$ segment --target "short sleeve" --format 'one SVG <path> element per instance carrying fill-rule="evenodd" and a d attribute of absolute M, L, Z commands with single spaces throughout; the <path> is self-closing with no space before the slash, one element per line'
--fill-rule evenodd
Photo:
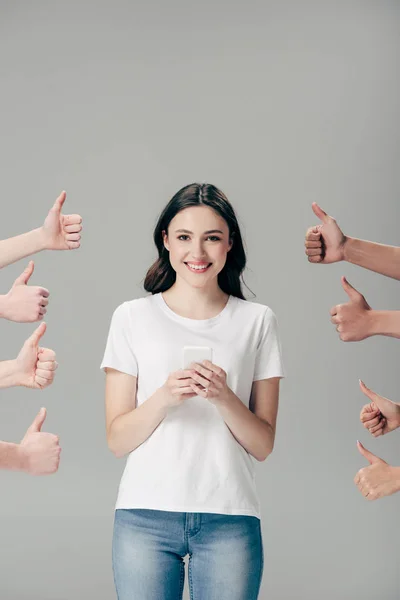
<path fill-rule="evenodd" d="M 280 341 L 279 337 L 277 320 L 275 315 L 271 309 L 267 308 L 264 317 L 262 329 L 258 345 L 257 350 L 253 380 L 254 381 L 276 377 L 285 377 Z"/>
<path fill-rule="evenodd" d="M 137 376 L 138 372 L 137 362 L 132 345 L 132 330 L 128 304 L 124 303 L 115 310 L 112 318 L 104 355 L 100 368 L 103 369 L 107 367 L 114 369 L 133 376 Z"/>

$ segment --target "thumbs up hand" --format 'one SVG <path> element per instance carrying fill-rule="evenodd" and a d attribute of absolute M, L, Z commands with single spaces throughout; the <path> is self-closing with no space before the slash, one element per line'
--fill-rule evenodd
<path fill-rule="evenodd" d="M 370 402 L 362 407 L 360 414 L 360 419 L 366 429 L 375 437 L 381 436 L 394 430 L 400 426 L 400 405 L 392 401 L 377 394 L 371 390 L 360 380 L 360 387 L 362 392 L 369 398 Z"/>
<path fill-rule="evenodd" d="M 64 190 L 56 200 L 49 212 L 42 228 L 44 248 L 51 250 L 67 250 L 79 248 L 80 244 L 82 225 L 82 220 L 81 216 L 76 214 L 68 215 L 61 214 L 61 210 L 66 198 L 66 193 Z"/>
<path fill-rule="evenodd" d="M 349 302 L 335 306 L 330 310 L 331 322 L 336 325 L 336 328 L 342 341 L 360 341 L 372 335 L 372 316 L 373 312 L 362 294 L 349 284 L 345 277 L 341 278 L 343 288 L 349 298 Z"/>
<path fill-rule="evenodd" d="M 58 436 L 53 434 L 40 431 L 46 417 L 46 409 L 42 408 L 28 429 L 19 446 L 19 450 L 21 459 L 21 470 L 33 475 L 46 475 L 54 473 L 58 470 L 61 450 Z"/>
<path fill-rule="evenodd" d="M 357 443 L 359 451 L 370 464 L 370 465 L 359 470 L 354 479 L 355 484 L 363 495 L 369 500 L 375 500 L 379 498 L 393 494 L 400 490 L 400 467 L 393 467 L 369 451 L 358 441 Z"/>
<path fill-rule="evenodd" d="M 327 264 L 344 260 L 344 249 L 346 241 L 346 237 L 341 230 L 335 219 L 330 216 L 325 212 L 314 202 L 312 206 L 313 213 L 322 221 L 319 225 L 311 227 L 307 230 L 305 240 L 305 252 L 308 257 L 309 262 Z"/>
<path fill-rule="evenodd" d="M 39 342 L 46 330 L 46 324 L 42 323 L 25 342 L 15 361 L 15 378 L 18 385 L 36 389 L 42 389 L 50 385 L 54 378 L 55 371 L 58 365 L 55 359 L 56 356 L 54 351 L 46 348 L 39 348 Z"/>
<path fill-rule="evenodd" d="M 4 296 L 0 297 L 0 313 L 1 317 L 17 322 L 32 322 L 42 320 L 47 311 L 46 307 L 48 304 L 49 291 L 43 287 L 33 286 L 28 286 L 29 279 L 32 275 L 34 268 L 34 264 L 31 260 L 24 271 L 15 281 L 9 292 Z"/>

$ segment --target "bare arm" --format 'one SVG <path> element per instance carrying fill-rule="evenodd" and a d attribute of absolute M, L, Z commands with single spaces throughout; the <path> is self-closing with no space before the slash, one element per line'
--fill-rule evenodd
<path fill-rule="evenodd" d="M 0 441 L 0 469 L 15 470 L 23 470 L 24 463 L 22 455 L 20 446 L 19 444 L 11 443 Z"/>
<path fill-rule="evenodd" d="M 61 449 L 58 436 L 41 430 L 47 414 L 46 409 L 42 408 L 37 415 L 27 430 L 22 440 L 19 444 L 4 442 L 0 441 L 0 469 L 17 470 L 33 475 L 48 475 L 56 472 L 59 466 Z"/>
<path fill-rule="evenodd" d="M 348 262 L 395 279 L 400 280 L 400 247 L 386 245 L 354 238 L 347 237 L 343 247 L 344 259 Z"/>
<path fill-rule="evenodd" d="M 81 235 L 80 235 L 82 219 L 80 215 L 65 215 L 61 214 L 62 207 L 66 198 L 66 193 L 62 192 L 50 210 L 44 222 L 43 226 L 26 233 L 7 239 L 0 241 L 0 269 L 21 259 L 45 249 L 52 250 L 67 250 L 79 248 Z"/>
<path fill-rule="evenodd" d="M 0 362 L 0 388 L 4 388 L 17 386 L 21 385 L 19 371 L 18 366 L 16 360 L 8 360 Z"/>
<path fill-rule="evenodd" d="M 279 378 L 271 378 L 258 381 L 253 383 L 249 410 L 232 391 L 226 401 L 216 403 L 217 408 L 233 435 L 246 451 L 259 461 L 265 460 L 272 451 L 274 445 L 279 395 Z"/>
<path fill-rule="evenodd" d="M 345 260 L 346 261 L 389 277 L 400 280 L 400 248 L 345 236 L 334 218 L 321 209 L 317 204 L 313 203 L 312 208 L 316 216 L 321 220 L 321 224 L 309 228 L 306 233 L 305 249 L 309 262 L 313 263 L 328 264 Z"/>
<path fill-rule="evenodd" d="M 385 311 L 371 310 L 370 321 L 371 335 L 383 335 L 396 338 L 400 338 L 400 311 L 393 311 L 387 310 Z"/>
<path fill-rule="evenodd" d="M 145 402 L 136 408 L 136 394 L 137 378 L 110 368 L 106 368 L 106 424 L 107 440 L 109 448 L 117 457 L 121 457 L 133 451 L 151 435 L 166 415 L 167 409 L 163 403 L 161 394 L 157 392 Z"/>
<path fill-rule="evenodd" d="M 7 239 L 0 241 L 0 269 L 21 259 L 36 253 L 46 248 L 45 241 L 43 234 L 42 228 L 38 228 L 26 233 Z"/>

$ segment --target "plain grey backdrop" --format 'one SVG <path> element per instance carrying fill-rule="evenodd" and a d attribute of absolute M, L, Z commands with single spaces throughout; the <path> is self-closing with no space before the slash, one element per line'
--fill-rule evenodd
<path fill-rule="evenodd" d="M 393 600 L 399 596 L 399 495 L 368 503 L 352 483 L 357 470 L 367 464 L 356 448 L 356 440 L 392 464 L 400 465 L 400 432 L 375 440 L 360 426 L 359 411 L 366 400 L 357 387 L 359 377 L 380 394 L 399 401 L 399 341 L 380 337 L 353 344 L 341 342 L 329 319 L 330 306 L 346 300 L 339 278 L 344 273 L 375 308 L 399 309 L 400 283 L 343 263 L 330 266 L 309 265 L 303 250 L 305 229 L 316 222 L 310 203 L 317 200 L 351 236 L 399 245 L 400 2 L 391 1 L 310 2 L 150 0 L 146 2 L 12 2 L 0 1 L 1 240 L 40 226 L 59 191 L 68 190 L 64 212 L 81 213 L 85 223 L 80 251 L 37 254 L 31 283 L 46 286 L 51 292 L 44 345 L 55 349 L 60 365 L 54 384 L 43 392 L 21 389 L 1 390 L 0 440 L 19 441 L 42 404 L 49 409 L 45 429 L 60 435 L 62 459 L 58 474 L 40 479 L 12 472 L 1 472 L 0 597 L 5 600 L 106 600 L 115 598 L 111 566 L 112 511 L 125 460 L 116 460 L 107 449 L 104 430 L 104 375 L 99 369 L 112 312 L 122 301 L 141 296 L 143 275 L 156 256 L 151 233 L 161 208 L 180 187 L 194 181 L 207 181 L 221 187 L 236 208 L 247 246 L 249 267 L 244 277 L 260 302 L 270 305 L 278 316 L 288 377 L 282 387 L 276 446 L 272 457 L 256 466 L 262 504 L 265 568 L 260 600 Z M 0 322 L 0 359 L 13 358 L 36 325 Z M 6 293 L 28 262 L 28 258 L 0 272 L 0 293 Z"/>

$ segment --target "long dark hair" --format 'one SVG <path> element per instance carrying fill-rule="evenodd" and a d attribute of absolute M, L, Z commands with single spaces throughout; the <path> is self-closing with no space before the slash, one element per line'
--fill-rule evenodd
<path fill-rule="evenodd" d="M 210 207 L 222 217 L 227 223 L 232 246 L 227 255 L 227 259 L 223 269 L 218 275 L 218 284 L 225 293 L 245 300 L 242 290 L 241 283 L 242 273 L 246 265 L 246 257 L 239 226 L 233 207 L 223 193 L 216 187 L 210 184 L 193 183 L 182 188 L 172 198 L 162 212 L 155 227 L 153 238 L 158 251 L 159 259 L 149 268 L 144 281 L 144 289 L 153 294 L 166 291 L 175 283 L 176 274 L 170 263 L 168 252 L 164 245 L 163 238 L 163 231 L 167 232 L 171 220 L 182 210 L 189 207 L 202 205 Z"/>

